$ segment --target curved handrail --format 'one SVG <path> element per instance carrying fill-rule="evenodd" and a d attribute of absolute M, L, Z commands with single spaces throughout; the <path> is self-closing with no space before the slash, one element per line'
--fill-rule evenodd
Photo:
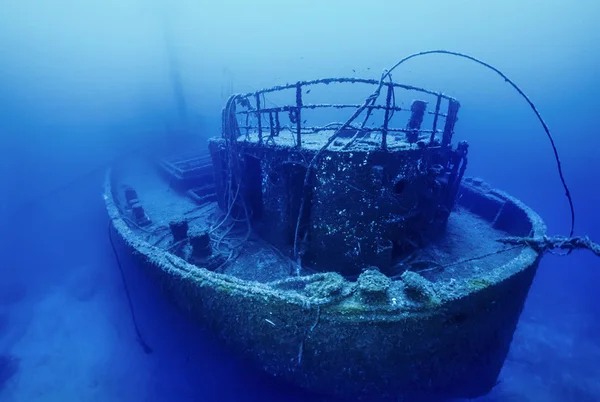
<path fill-rule="evenodd" d="M 304 95 L 309 93 L 312 86 L 338 83 L 380 85 L 380 81 L 360 78 L 323 78 L 309 81 L 299 81 L 293 84 L 280 85 L 243 94 L 235 94 L 230 97 L 223 112 L 223 119 L 229 123 L 223 126 L 223 136 L 234 141 L 241 135 L 240 129 L 246 130 L 246 138 L 249 138 L 251 132 L 257 134 L 259 143 L 263 143 L 265 135 L 271 141 L 285 129 L 295 134 L 294 140 L 296 148 L 302 148 L 302 135 L 335 129 L 337 124 L 330 122 L 324 126 L 306 125 L 304 120 L 302 110 L 351 109 L 358 109 L 363 106 L 359 104 L 350 104 L 304 103 Z M 380 148 L 387 150 L 387 133 L 405 133 L 409 142 L 414 142 L 422 134 L 429 134 L 429 144 L 434 142 L 436 134 L 443 133 L 441 145 L 447 147 L 450 143 L 460 104 L 456 99 L 440 92 L 435 92 L 419 87 L 391 82 L 387 82 L 383 84 L 387 89 L 385 104 L 375 104 L 375 101 L 365 107 L 366 115 L 361 125 L 350 125 L 345 128 L 356 132 L 349 144 L 353 144 L 358 140 L 358 136 L 374 132 L 381 133 Z M 395 104 L 397 90 L 413 91 L 435 97 L 435 109 L 427 110 L 427 102 L 419 100 L 413 102 L 411 108 L 400 107 Z M 295 98 L 287 104 L 264 107 L 264 95 L 291 89 L 295 91 Z M 407 112 L 411 114 L 405 127 L 390 127 L 390 121 L 395 112 Z M 384 111 L 384 117 L 380 124 L 366 128 L 366 122 L 375 110 Z M 433 115 L 433 121 L 430 128 L 420 128 L 424 115 Z M 281 119 L 283 114 L 287 114 L 290 124 L 282 124 Z M 438 129 L 439 118 L 446 120 L 443 130 Z M 245 123 L 239 123 L 236 119 L 240 116 L 245 116 Z M 250 117 L 256 118 L 255 122 L 250 122 Z M 447 110 L 442 110 L 442 102 Z M 237 110 L 238 105 L 242 110 Z"/>

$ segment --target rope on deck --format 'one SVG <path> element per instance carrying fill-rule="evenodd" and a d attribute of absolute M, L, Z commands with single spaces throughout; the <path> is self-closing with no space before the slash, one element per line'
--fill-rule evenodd
<path fill-rule="evenodd" d="M 596 255 L 600 257 L 600 245 L 593 242 L 588 236 L 570 237 L 556 236 L 550 237 L 545 236 L 541 237 L 509 237 L 498 239 L 498 241 L 505 244 L 522 245 L 529 246 L 540 252 L 552 252 L 553 249 L 562 249 L 571 251 L 577 249 L 587 249 Z"/>

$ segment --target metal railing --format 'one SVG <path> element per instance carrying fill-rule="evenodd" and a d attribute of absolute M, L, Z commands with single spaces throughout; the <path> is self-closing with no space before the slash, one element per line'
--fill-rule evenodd
<path fill-rule="evenodd" d="M 361 125 L 353 125 L 346 127 L 366 134 L 376 132 L 381 134 L 381 149 L 388 149 L 388 133 L 404 133 L 409 142 L 414 142 L 424 134 L 429 134 L 429 143 L 433 144 L 438 133 L 442 135 L 440 143 L 443 148 L 450 144 L 460 105 L 458 101 L 449 96 L 414 86 L 387 82 L 382 85 L 386 93 L 385 104 L 368 104 L 365 109 L 366 115 Z M 250 132 L 257 133 L 259 145 L 263 143 L 266 134 L 268 140 L 273 140 L 285 129 L 295 133 L 295 146 L 302 148 L 302 135 L 340 128 L 344 123 L 330 123 L 323 126 L 306 125 L 303 119 L 304 111 L 311 110 L 342 109 L 358 109 L 364 105 L 357 104 L 330 104 L 326 103 L 304 104 L 303 94 L 310 92 L 312 86 L 327 85 L 334 83 L 365 84 L 377 86 L 381 83 L 376 80 L 353 78 L 326 78 L 273 87 L 245 94 L 232 95 L 227 105 L 235 104 L 234 112 L 236 121 L 239 116 L 245 116 L 245 122 L 237 125 L 237 129 L 245 129 L 247 138 Z M 432 110 L 426 109 L 429 103 L 418 99 L 412 103 L 410 109 L 397 106 L 395 101 L 398 90 L 411 91 L 433 98 L 436 107 Z M 295 89 L 295 99 L 284 106 L 265 107 L 265 95 Z M 404 127 L 394 127 L 390 125 L 391 119 L 395 112 L 410 112 L 410 117 Z M 378 124 L 367 127 L 366 122 L 376 110 L 383 111 L 384 116 Z M 431 115 L 433 119 L 429 128 L 423 128 L 422 123 L 425 115 Z M 281 125 L 282 114 L 287 114 L 291 125 Z M 232 136 L 233 132 L 222 134 Z M 251 117 L 256 117 L 255 121 L 251 122 Z M 440 129 L 442 122 L 443 119 L 443 129 Z M 231 112 L 224 109 L 224 113 Z"/>

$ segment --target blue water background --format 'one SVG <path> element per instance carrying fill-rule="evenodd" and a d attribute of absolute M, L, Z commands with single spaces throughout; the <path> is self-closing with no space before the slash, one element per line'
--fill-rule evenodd
<path fill-rule="evenodd" d="M 4 383 L 0 381 L 0 401 L 309 401 L 317 398 L 280 383 L 250 368 L 164 301 L 156 288 L 121 254 L 141 329 L 155 353 L 146 356 L 136 343 L 123 288 L 107 235 L 107 221 L 102 198 L 103 167 L 111 160 L 159 140 L 157 133 L 181 127 L 173 94 L 163 28 L 168 26 L 188 104 L 188 128 L 205 137 L 220 134 L 220 111 L 230 91 L 247 92 L 257 88 L 325 76 L 359 76 L 372 79 L 409 53 L 431 49 L 447 49 L 471 54 L 501 69 L 533 99 L 554 135 L 577 212 L 576 233 L 600 240 L 600 134 L 598 127 L 600 76 L 598 5 L 597 1 L 368 1 L 146 2 L 129 0 L 79 1 L 1 1 L 0 7 L 0 355 L 16 357 L 15 373 Z M 455 139 L 470 142 L 468 175 L 477 176 L 523 200 L 543 217 L 551 234 L 569 234 L 569 213 L 549 141 L 528 105 L 499 77 L 477 65 L 447 56 L 433 55 L 410 61 L 394 72 L 395 81 L 444 91 L 462 102 Z M 582 250 L 565 257 L 545 256 L 536 277 L 497 388 L 480 401 L 600 401 L 600 298 L 600 259 Z"/>

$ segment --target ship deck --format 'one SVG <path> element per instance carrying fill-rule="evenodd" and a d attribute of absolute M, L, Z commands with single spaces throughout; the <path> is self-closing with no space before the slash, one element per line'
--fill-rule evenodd
<path fill-rule="evenodd" d="M 140 202 L 151 221 L 151 225 L 142 227 L 134 223 L 131 218 L 125 218 L 131 229 L 147 242 L 169 252 L 174 252 L 175 248 L 168 222 L 183 218 L 188 219 L 190 230 L 209 230 L 211 236 L 213 251 L 221 255 L 223 263 L 214 268 L 217 272 L 241 278 L 266 283 L 300 275 L 316 273 L 288 257 L 292 252 L 275 248 L 255 235 L 244 222 L 236 222 L 229 219 L 223 222 L 225 215 L 213 200 L 201 204 L 187 193 L 173 188 L 154 166 L 142 161 L 130 161 L 115 168 L 113 187 L 114 198 L 125 217 L 123 186 L 132 186 L 137 192 Z M 394 267 L 397 277 L 406 270 L 416 271 L 432 282 L 474 281 L 485 280 L 486 272 L 505 264 L 519 255 L 523 247 L 508 247 L 496 240 L 509 234 L 493 227 L 492 223 L 460 205 L 460 201 L 450 216 L 445 234 L 441 239 L 397 262 Z M 177 251 L 183 255 L 189 255 L 191 247 L 185 243 Z"/>
<path fill-rule="evenodd" d="M 381 133 L 375 132 L 356 133 L 356 129 L 347 129 L 345 135 L 341 135 L 330 145 L 329 149 L 337 151 L 343 150 L 354 151 L 358 151 L 362 150 L 367 151 L 379 148 L 381 143 Z M 319 151 L 336 132 L 336 130 L 332 129 L 330 130 L 322 130 L 317 133 L 304 133 L 302 137 L 302 149 L 313 151 Z M 263 133 L 262 142 L 279 147 L 295 148 L 297 144 L 297 137 L 296 132 L 288 129 L 281 129 L 279 135 L 270 137 L 268 133 Z M 395 135 L 389 135 L 387 141 L 387 146 L 389 150 L 396 150 L 419 149 L 416 143 L 410 143 L 406 141 L 405 136 L 399 133 Z M 249 129 L 247 133 L 237 138 L 237 142 L 244 143 L 259 144 L 259 136 L 258 131 Z M 428 140 L 430 136 L 421 134 L 417 140 Z"/>

